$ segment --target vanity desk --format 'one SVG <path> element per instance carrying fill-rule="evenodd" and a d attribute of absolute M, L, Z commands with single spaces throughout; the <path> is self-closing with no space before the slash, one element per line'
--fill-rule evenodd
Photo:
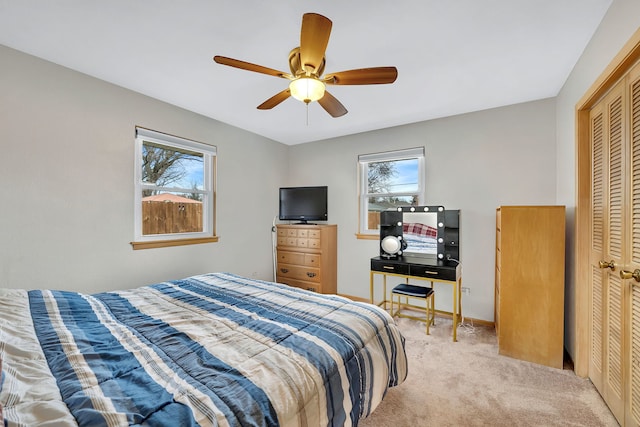
<path fill-rule="evenodd" d="M 387 304 L 391 302 L 387 287 L 387 276 L 402 278 L 407 285 L 410 279 L 429 281 L 432 288 L 436 282 L 451 285 L 453 298 L 451 311 L 435 310 L 437 312 L 451 315 L 453 322 L 452 335 L 453 341 L 457 341 L 457 326 L 462 316 L 461 309 L 461 268 L 459 252 L 460 230 L 460 210 L 447 210 L 442 206 L 402 206 L 395 209 L 380 212 L 380 256 L 371 259 L 370 274 L 370 302 L 376 305 L 374 291 L 375 275 L 382 275 L 383 299 L 376 304 L 387 310 Z"/>
<path fill-rule="evenodd" d="M 457 326 L 462 316 L 461 303 L 461 287 L 462 281 L 460 264 L 453 261 L 444 261 L 435 259 L 407 256 L 401 256 L 393 259 L 389 259 L 379 256 L 371 259 L 370 280 L 370 302 L 386 309 L 390 301 L 387 286 L 387 276 L 403 278 L 406 283 L 411 279 L 430 281 L 432 287 L 434 282 L 451 285 L 453 290 L 452 312 L 435 309 L 438 313 L 451 314 L 453 323 L 452 334 L 453 341 L 457 341 Z M 382 275 L 383 300 L 377 303 L 374 300 L 374 275 Z M 392 287 L 398 283 L 391 283 Z"/>

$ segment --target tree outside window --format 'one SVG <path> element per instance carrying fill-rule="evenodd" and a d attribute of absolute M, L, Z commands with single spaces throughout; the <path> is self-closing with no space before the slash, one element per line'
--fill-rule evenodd
<path fill-rule="evenodd" d="M 196 200 L 202 201 L 202 194 L 204 175 L 204 156 L 200 153 L 190 152 L 186 150 L 176 149 L 145 141 L 142 147 L 142 179 L 144 183 L 151 183 L 164 188 L 190 188 L 190 192 L 184 193 L 184 197 Z M 159 194 L 160 189 L 143 189 L 143 197 Z"/>
<path fill-rule="evenodd" d="M 360 179 L 361 183 L 360 194 L 360 234 L 378 234 L 380 213 L 385 210 L 394 209 L 400 206 L 421 205 L 423 200 L 424 187 L 423 183 L 424 171 L 424 148 L 419 148 L 392 152 L 363 155 L 359 156 Z"/>

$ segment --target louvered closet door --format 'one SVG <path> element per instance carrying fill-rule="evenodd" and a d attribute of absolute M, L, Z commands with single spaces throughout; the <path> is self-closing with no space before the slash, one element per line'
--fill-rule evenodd
<path fill-rule="evenodd" d="M 629 102 L 629 116 L 628 137 L 630 148 L 630 196 L 629 207 L 630 225 L 627 238 L 629 242 L 630 252 L 626 269 L 630 271 L 640 270 L 640 65 L 636 65 L 629 73 L 626 86 Z M 634 279 L 627 279 L 628 299 L 630 301 L 627 316 L 627 333 L 629 337 L 626 368 L 628 373 L 625 426 L 640 425 L 640 283 Z"/>
<path fill-rule="evenodd" d="M 624 376 L 624 302 L 623 281 L 619 275 L 620 267 L 624 265 L 625 247 L 625 215 L 624 208 L 626 187 L 625 180 L 626 175 L 624 125 L 624 86 L 620 83 L 599 103 L 593 108 L 590 115 L 592 146 L 592 244 L 591 257 L 592 299 L 590 377 L 620 423 L 624 418 L 625 385 Z M 613 268 L 606 266 L 608 262 Z"/>
<path fill-rule="evenodd" d="M 607 239 L 605 221 L 607 214 L 605 210 L 606 203 L 604 195 L 608 187 L 606 183 L 608 156 L 605 149 L 604 122 L 603 104 L 600 103 L 590 111 L 591 153 L 591 203 L 592 207 L 591 218 L 592 229 L 590 259 L 591 276 L 591 315 L 590 322 L 591 342 L 589 362 L 589 371 L 591 379 L 598 390 L 603 394 L 605 361 L 604 355 L 604 338 L 605 298 L 604 287 L 608 283 L 609 271 L 599 263 L 609 258 L 605 254 L 605 243 Z"/>
<path fill-rule="evenodd" d="M 640 65 L 636 65 L 590 112 L 592 152 L 592 195 L 591 300 L 591 346 L 589 376 L 622 426 L 640 426 Z"/>

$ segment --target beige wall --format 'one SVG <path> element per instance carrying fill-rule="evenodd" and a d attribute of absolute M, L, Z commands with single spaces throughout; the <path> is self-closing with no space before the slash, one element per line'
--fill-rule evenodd
<path fill-rule="evenodd" d="M 271 225 L 277 210 L 277 189 L 286 179 L 286 146 L 16 51 L 0 46 L 0 201 L 0 287 L 53 288 L 92 291 L 129 287 L 211 271 L 226 271 L 271 280 Z M 129 243 L 133 239 L 134 129 L 137 125 L 215 145 L 218 149 L 217 232 L 221 240 L 217 243 L 133 251 Z"/>
<path fill-rule="evenodd" d="M 298 185 L 329 185 L 329 222 L 338 224 L 338 292 L 363 297 L 369 297 L 369 259 L 379 254 L 378 241 L 356 239 L 358 213 L 357 198 L 357 156 L 361 154 L 421 146 L 425 146 L 427 204 L 444 205 L 447 209 L 461 209 L 461 260 L 463 264 L 463 286 L 470 288 L 471 294 L 463 297 L 463 312 L 468 317 L 493 321 L 495 222 L 495 210 L 499 205 L 518 204 L 554 204 L 556 199 L 555 100 L 549 99 L 516 105 L 318 142 L 292 146 L 289 155 L 290 183 Z M 451 307 L 451 288 L 445 285 L 436 291 L 436 305 L 440 308 Z"/>

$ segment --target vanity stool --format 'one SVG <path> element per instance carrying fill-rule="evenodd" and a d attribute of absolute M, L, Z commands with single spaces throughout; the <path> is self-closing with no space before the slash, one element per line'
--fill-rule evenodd
<path fill-rule="evenodd" d="M 435 324 L 435 316 L 434 293 L 433 288 L 421 286 L 417 286 L 408 284 L 398 284 L 391 292 L 391 315 L 426 322 L 426 334 L 429 335 L 429 329 L 431 324 Z M 418 310 L 425 310 L 425 317 L 420 317 L 402 313 L 403 304 L 406 309 L 407 308 Z M 425 307 L 421 306 L 409 304 L 409 298 L 425 300 Z M 397 296 L 398 309 L 394 312 L 394 303 Z M 405 299 L 405 304 L 400 303 L 403 296 Z"/>

